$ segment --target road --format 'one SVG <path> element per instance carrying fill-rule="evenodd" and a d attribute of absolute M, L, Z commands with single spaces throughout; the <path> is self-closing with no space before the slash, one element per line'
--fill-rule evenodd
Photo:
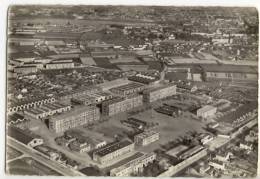
<path fill-rule="evenodd" d="M 85 176 L 85 175 L 77 171 L 70 168 L 64 167 L 56 162 L 53 161 L 46 158 L 41 155 L 41 153 L 26 146 L 20 143 L 14 139 L 10 138 L 12 137 L 7 137 L 7 144 L 18 150 L 19 150 L 25 154 L 29 155 L 31 157 L 37 161 L 56 171 L 65 176 Z"/>

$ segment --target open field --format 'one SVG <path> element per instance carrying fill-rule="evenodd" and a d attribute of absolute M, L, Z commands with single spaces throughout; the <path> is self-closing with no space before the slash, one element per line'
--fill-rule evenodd
<path fill-rule="evenodd" d="M 18 159 L 8 163 L 7 169 L 7 173 L 14 175 L 38 175 L 43 176 L 45 175 L 60 176 L 60 174 L 44 165 L 36 161 L 31 158 L 25 157 L 27 158 Z"/>
<path fill-rule="evenodd" d="M 170 141 L 172 141 L 184 135 L 189 131 L 194 130 L 198 132 L 202 132 L 205 130 L 201 129 L 205 126 L 204 125 L 198 121 L 191 119 L 188 115 L 182 116 L 176 118 L 155 112 L 153 109 L 151 109 L 133 116 L 134 117 L 141 120 L 149 122 L 159 123 L 159 125 L 156 130 L 160 132 L 160 140 L 146 147 L 143 147 L 139 150 L 146 152 L 150 152 L 154 150 L 164 144 Z"/>
<path fill-rule="evenodd" d="M 6 160 L 10 160 L 18 157 L 22 155 L 22 152 L 19 151 L 14 148 L 7 145 L 6 148 Z"/>

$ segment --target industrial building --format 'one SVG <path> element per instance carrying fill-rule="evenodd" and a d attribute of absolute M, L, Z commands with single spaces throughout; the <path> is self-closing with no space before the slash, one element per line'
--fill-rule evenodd
<path fill-rule="evenodd" d="M 135 136 L 134 137 L 134 141 L 136 145 L 141 146 L 145 146 L 158 140 L 159 140 L 159 132 L 153 131 L 146 131 L 144 132 L 139 134 Z"/>
<path fill-rule="evenodd" d="M 176 85 L 174 85 L 170 84 L 170 85 L 158 87 L 159 88 L 150 88 L 143 91 L 144 102 L 148 103 L 153 102 L 157 100 L 162 99 L 166 97 L 171 96 L 176 94 Z"/>
<path fill-rule="evenodd" d="M 125 85 L 120 86 L 113 88 L 110 89 L 111 92 L 117 95 L 121 96 L 125 96 L 140 92 L 144 90 L 145 89 L 145 85 L 144 85 L 140 83 L 131 82 L 133 83 L 129 83 Z"/>
<path fill-rule="evenodd" d="M 132 95 L 134 96 L 129 96 L 126 98 L 116 97 L 106 101 L 102 102 L 102 114 L 110 116 L 113 115 L 130 110 L 135 107 L 141 106 L 143 103 L 143 96 L 141 95 Z"/>
<path fill-rule="evenodd" d="M 24 110 L 24 114 L 28 116 L 29 117 L 36 119 L 42 119 L 46 117 L 51 116 L 57 113 L 60 113 L 65 112 L 71 109 L 71 107 L 70 105 L 66 105 L 59 103 L 52 103 L 50 104 L 44 104 L 38 107 L 29 109 L 25 111 Z"/>
<path fill-rule="evenodd" d="M 74 68 L 74 63 L 72 62 L 50 62 L 52 63 L 47 63 L 45 67 L 47 69 L 63 69 L 70 68 Z"/>
<path fill-rule="evenodd" d="M 116 168 L 114 168 L 111 170 L 110 171 L 110 176 L 124 177 L 129 176 L 132 174 L 136 174 L 143 171 L 143 168 L 148 165 L 148 164 L 153 162 L 156 158 L 156 154 L 154 153 L 149 153 L 145 154 L 142 154 L 141 156 L 129 161 L 126 163 Z"/>
<path fill-rule="evenodd" d="M 94 106 L 82 106 L 75 108 L 65 113 L 59 114 L 61 115 L 53 116 L 49 121 L 49 129 L 57 133 L 66 131 L 67 130 L 71 128 L 73 128 L 91 123 L 100 119 L 100 113 L 99 109 Z"/>
<path fill-rule="evenodd" d="M 131 82 L 132 81 L 145 84 L 148 85 L 149 85 L 159 82 L 159 78 L 153 76 L 140 74 L 137 74 L 128 78 Z"/>
<path fill-rule="evenodd" d="M 99 92 L 100 90 L 100 88 L 98 87 L 84 87 L 84 89 L 73 90 L 70 92 L 66 94 L 62 94 L 59 98 L 61 100 L 71 100 L 71 98 L 75 98 L 75 97 L 83 95 L 87 95 Z"/>
<path fill-rule="evenodd" d="M 219 80 L 241 81 L 247 80 L 245 81 L 252 80 L 257 80 L 258 78 L 258 72 L 257 67 L 248 66 L 242 65 L 228 65 L 224 64 L 226 65 L 203 65 L 202 67 L 205 72 L 206 81 Z"/>
<path fill-rule="evenodd" d="M 209 117 L 214 116 L 217 110 L 217 108 L 209 105 L 207 105 L 197 110 L 197 116 L 200 117 L 205 118 Z"/>
<path fill-rule="evenodd" d="M 123 141 L 111 143 L 99 149 L 93 153 L 93 160 L 100 163 L 101 164 L 105 164 L 114 159 L 118 157 L 131 152 L 134 151 L 134 143 L 133 143 L 129 141 L 125 140 Z"/>
<path fill-rule="evenodd" d="M 102 92 L 98 92 L 90 94 L 86 95 L 82 95 L 78 96 L 72 98 L 71 101 L 78 104 L 90 105 L 91 104 L 98 104 L 102 102 L 103 101 L 110 99 L 112 99 L 112 95 L 110 93 Z"/>
<path fill-rule="evenodd" d="M 53 103 L 57 100 L 54 98 L 45 98 L 43 99 L 38 99 L 33 101 L 29 101 L 18 104 L 15 106 L 11 106 L 13 107 L 8 108 L 8 113 L 17 112 L 19 111 L 28 109 L 33 108 L 37 106 L 43 105 L 44 104 L 48 104 Z"/>

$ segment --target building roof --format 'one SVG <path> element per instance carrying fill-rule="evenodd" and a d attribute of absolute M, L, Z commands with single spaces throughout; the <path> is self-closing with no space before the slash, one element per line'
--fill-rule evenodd
<path fill-rule="evenodd" d="M 139 74 L 137 74 L 137 75 L 129 77 L 128 79 L 132 81 L 140 82 L 141 83 L 148 84 L 154 82 L 158 80 L 158 78 L 151 76 Z"/>
<path fill-rule="evenodd" d="M 115 80 L 114 80 L 102 83 L 97 85 L 98 86 L 102 88 L 103 90 L 107 90 L 118 86 L 124 85 L 129 83 L 130 81 L 126 79 L 117 79 Z"/>
<path fill-rule="evenodd" d="M 130 145 L 133 144 L 133 143 L 127 140 L 125 140 L 123 141 L 117 142 L 108 144 L 95 152 L 94 153 L 94 154 L 99 156 L 102 157 L 106 155 L 116 151 L 120 149 Z"/>
<path fill-rule="evenodd" d="M 197 109 L 201 112 L 206 112 L 217 108 L 209 105 L 204 105 L 206 106 L 201 107 L 203 108 Z"/>
<path fill-rule="evenodd" d="M 9 126 L 7 130 L 8 136 L 9 136 L 17 140 L 22 143 L 27 145 L 29 143 L 34 139 L 36 138 L 40 138 L 34 134 L 30 133 L 26 131 L 15 127 Z"/>
<path fill-rule="evenodd" d="M 140 87 L 144 87 L 144 85 L 139 83 L 138 83 L 133 82 L 129 83 L 125 85 L 120 86 L 110 89 L 111 90 L 125 91 L 135 89 Z"/>
<path fill-rule="evenodd" d="M 156 91 L 167 88 L 177 86 L 173 84 L 167 84 L 167 85 L 156 87 L 148 88 L 143 91 L 143 93 L 148 93 Z"/>

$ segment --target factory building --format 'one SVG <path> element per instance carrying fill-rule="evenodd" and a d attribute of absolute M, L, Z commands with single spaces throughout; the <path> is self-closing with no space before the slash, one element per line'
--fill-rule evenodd
<path fill-rule="evenodd" d="M 128 78 L 131 82 L 132 81 L 145 84 L 148 85 L 154 84 L 160 81 L 159 80 L 158 78 L 153 76 L 140 74 L 137 74 Z"/>
<path fill-rule="evenodd" d="M 139 95 L 132 95 L 134 96 L 129 96 L 126 98 L 116 97 L 109 100 L 103 102 L 101 107 L 102 109 L 102 114 L 110 116 L 113 115 L 130 110 L 133 108 L 140 106 L 143 104 L 143 96 Z"/>
<path fill-rule="evenodd" d="M 110 172 L 110 176 L 114 176 L 121 177 L 129 176 L 132 174 L 137 174 L 140 172 L 142 172 L 144 167 L 148 165 L 148 164 L 153 162 L 156 158 L 156 154 L 154 153 L 149 153 L 145 154 L 142 154 L 141 156 L 134 159 L 118 167 L 111 170 Z"/>
<path fill-rule="evenodd" d="M 42 119 L 46 117 L 51 116 L 57 113 L 60 113 L 65 112 L 71 109 L 71 107 L 70 105 L 66 105 L 58 103 L 51 103 L 49 104 L 44 104 L 38 107 L 29 109 L 25 111 L 24 110 L 24 114 L 28 116 L 29 117 L 36 119 Z"/>
<path fill-rule="evenodd" d="M 207 105 L 197 110 L 197 116 L 200 117 L 205 118 L 209 117 L 214 116 L 217 110 L 217 108 L 209 105 Z"/>
<path fill-rule="evenodd" d="M 154 142 L 158 140 L 159 140 L 159 132 L 153 131 L 146 131 L 144 132 L 139 134 L 135 136 L 134 137 L 134 141 L 136 145 L 140 146 L 144 146 L 149 145 L 149 144 Z"/>
<path fill-rule="evenodd" d="M 119 142 L 111 143 L 99 149 L 93 153 L 93 160 L 100 163 L 101 164 L 105 164 L 114 159 L 123 155 L 131 152 L 134 151 L 134 143 L 133 143 L 129 141 L 125 140 Z"/>
<path fill-rule="evenodd" d="M 89 124 L 100 119 L 100 114 L 99 109 L 94 106 L 82 106 L 73 109 L 65 113 L 59 114 L 61 115 L 53 116 L 49 121 L 49 129 L 57 133 L 66 131 L 67 130 L 71 128 L 73 128 L 84 125 Z"/>
<path fill-rule="evenodd" d="M 133 83 L 129 83 L 125 85 L 120 86 L 110 89 L 111 92 L 117 95 L 121 96 L 125 96 L 137 93 L 143 91 L 145 89 L 145 85 L 139 83 L 131 82 Z"/>
<path fill-rule="evenodd" d="M 39 99 L 34 101 L 30 101 L 20 104 L 19 105 L 8 108 L 8 113 L 17 112 L 19 111 L 28 109 L 33 108 L 37 106 L 43 105 L 44 104 L 48 104 L 53 103 L 57 100 L 54 98 L 45 98 L 43 99 Z"/>
<path fill-rule="evenodd" d="M 143 94 L 144 102 L 148 103 L 153 102 L 157 100 L 162 99 L 166 97 L 171 96 L 176 94 L 176 85 L 167 85 L 169 86 L 164 86 L 156 88 L 150 88 L 143 91 Z"/>
<path fill-rule="evenodd" d="M 258 72 L 257 67 L 248 66 L 244 65 L 203 65 L 202 67 L 205 72 L 206 81 L 221 80 L 239 81 L 257 80 L 258 78 Z"/>
<path fill-rule="evenodd" d="M 46 67 L 44 68 L 49 69 L 63 69 L 70 68 L 74 68 L 74 63 L 72 62 L 53 62 L 46 64 Z"/>

